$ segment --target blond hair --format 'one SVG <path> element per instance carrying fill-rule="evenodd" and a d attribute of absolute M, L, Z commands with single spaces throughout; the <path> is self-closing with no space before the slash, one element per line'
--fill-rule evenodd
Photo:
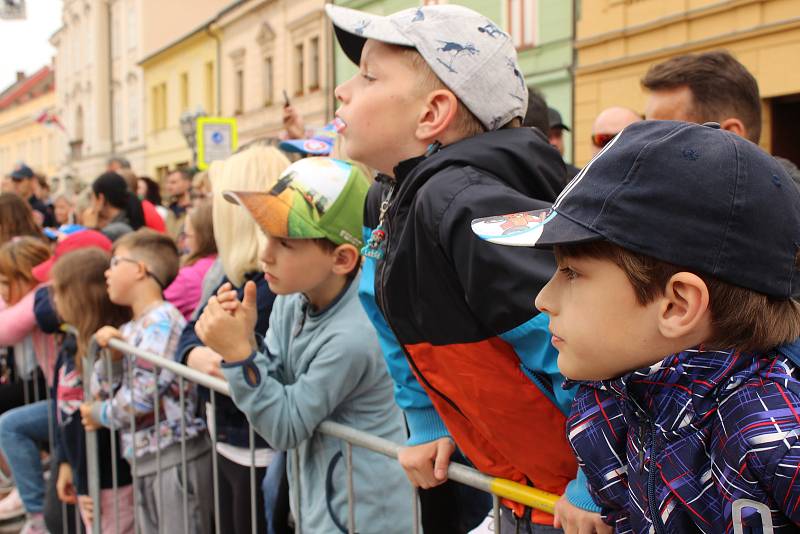
<path fill-rule="evenodd" d="M 712 321 L 712 338 L 702 344 L 710 349 L 735 349 L 746 352 L 765 351 L 800 338 L 800 305 L 795 299 L 780 299 L 771 297 L 752 290 L 724 282 L 715 277 L 684 268 L 628 250 L 606 241 L 599 241 L 579 245 L 556 246 L 554 250 L 558 258 L 589 258 L 609 260 L 622 269 L 632 286 L 639 304 L 646 305 L 662 295 L 670 278 L 679 272 L 693 272 L 706 284 L 709 294 L 709 305 Z"/>
<path fill-rule="evenodd" d="M 398 46 L 398 48 L 409 62 L 414 70 L 417 74 L 418 82 L 417 86 L 421 92 L 426 94 L 434 91 L 443 89 L 452 92 L 441 80 L 435 73 L 417 50 L 413 48 Z M 454 121 L 451 126 L 457 132 L 466 138 L 475 136 L 486 132 L 486 129 L 480 121 L 464 104 L 456 95 L 458 101 L 458 105 Z"/>
<path fill-rule="evenodd" d="M 10 288 L 9 305 L 18 302 L 29 290 L 29 286 L 35 286 L 37 282 L 32 273 L 33 268 L 50 257 L 50 248 L 39 238 L 28 236 L 14 238 L 0 246 L 0 275 L 6 276 Z"/>
<path fill-rule="evenodd" d="M 291 163 L 277 148 L 260 145 L 254 145 L 222 161 L 215 161 L 209 169 L 209 174 L 213 195 L 213 217 L 214 235 L 220 260 L 227 278 L 237 287 L 243 285 L 245 273 L 261 270 L 259 256 L 266 242 L 266 238 L 252 218 L 243 209 L 228 202 L 222 196 L 222 192 L 227 190 L 267 192 L 277 181 L 280 175 Z"/>

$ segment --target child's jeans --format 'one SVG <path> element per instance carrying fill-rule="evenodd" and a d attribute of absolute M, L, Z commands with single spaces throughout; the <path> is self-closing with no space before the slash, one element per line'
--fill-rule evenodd
<path fill-rule="evenodd" d="M 118 488 L 116 492 L 112 489 L 104 489 L 100 491 L 100 508 L 94 507 L 93 513 L 100 513 L 101 529 L 102 533 L 133 534 L 134 528 L 133 485 L 129 484 Z M 81 497 L 79 497 L 79 508 L 86 532 L 92 532 L 92 523 L 88 521 Z M 115 501 L 117 507 L 115 516 Z"/>
<path fill-rule="evenodd" d="M 44 496 L 45 490 L 40 452 L 40 445 L 49 441 L 48 424 L 48 412 L 51 401 L 44 400 L 9 410 L 0 417 L 0 446 L 11 470 L 26 512 L 31 513 L 42 513 L 44 506 Z"/>
<path fill-rule="evenodd" d="M 186 463 L 187 479 L 184 485 L 181 463 L 161 470 L 159 489 L 157 473 L 140 476 L 134 479 L 134 491 L 136 491 L 136 512 L 139 530 L 144 534 L 156 534 L 160 523 L 163 527 L 162 532 L 190 532 L 194 534 L 210 534 L 213 530 L 213 489 L 211 465 L 211 451 L 207 451 Z M 183 492 L 187 491 L 188 521 L 188 529 L 184 530 L 184 517 Z"/>

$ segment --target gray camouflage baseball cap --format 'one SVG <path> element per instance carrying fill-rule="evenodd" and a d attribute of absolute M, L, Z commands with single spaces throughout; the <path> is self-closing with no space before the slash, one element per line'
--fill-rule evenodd
<path fill-rule="evenodd" d="M 470 9 L 456 5 L 434 5 L 407 9 L 388 16 L 381 16 L 338 6 L 327 4 L 326 11 L 333 23 L 338 42 L 349 59 L 358 65 L 365 40 L 372 39 L 391 44 L 415 48 L 439 78 L 482 123 L 489 130 L 495 130 L 517 117 L 524 118 L 527 109 L 528 91 L 517 61 L 517 55 L 510 36 L 484 16 Z"/>

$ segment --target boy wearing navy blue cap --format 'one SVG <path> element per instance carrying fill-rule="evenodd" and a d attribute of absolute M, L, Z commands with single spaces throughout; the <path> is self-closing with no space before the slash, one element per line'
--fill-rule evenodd
<path fill-rule="evenodd" d="M 554 247 L 559 269 L 536 298 L 536 307 L 548 314 L 561 372 L 580 384 L 568 421 L 568 437 L 608 523 L 621 532 L 790 532 L 800 526 L 800 341 L 798 254 L 800 247 L 800 194 L 778 162 L 755 145 L 712 124 L 698 125 L 668 121 L 646 121 L 626 127 L 567 187 L 550 210 L 475 220 L 472 227 L 480 237 L 496 243 L 520 246 Z M 506 219 L 526 220 L 511 232 L 502 230 Z"/>

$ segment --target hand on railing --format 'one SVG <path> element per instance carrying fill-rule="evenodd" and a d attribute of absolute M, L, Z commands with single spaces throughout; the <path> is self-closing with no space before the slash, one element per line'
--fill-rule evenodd
<path fill-rule="evenodd" d="M 446 481 L 450 458 L 456 449 L 453 440 L 447 436 L 434 441 L 423 444 L 401 448 L 398 452 L 398 461 L 405 471 L 408 478 L 413 486 L 428 489 L 440 485 Z"/>
<path fill-rule="evenodd" d="M 203 346 L 199 346 L 192 349 L 187 356 L 186 363 L 189 367 L 207 375 L 216 377 L 224 380 L 225 378 L 221 370 L 221 364 L 223 360 L 221 356 L 210 348 Z"/>
<path fill-rule="evenodd" d="M 116 339 L 125 340 L 121 333 L 117 328 L 110 326 L 103 326 L 94 334 L 94 339 L 98 346 L 102 348 L 109 348 L 109 344 L 112 339 Z M 112 360 L 117 360 L 121 359 L 123 355 L 119 351 L 111 350 L 111 356 Z"/>
<path fill-rule="evenodd" d="M 222 356 L 226 362 L 236 362 L 248 358 L 254 349 L 252 339 L 257 319 L 256 296 L 256 285 L 250 280 L 245 286 L 243 300 L 239 302 L 235 292 L 229 284 L 222 285 L 216 296 L 210 298 L 202 314 L 195 324 L 195 331 L 204 344 Z"/>
<path fill-rule="evenodd" d="M 590 512 L 572 505 L 564 495 L 556 502 L 554 513 L 554 528 L 561 528 L 567 533 L 576 532 L 584 533 L 583 532 L 599 534 L 612 534 L 613 528 L 603 522 L 599 513 Z"/>
<path fill-rule="evenodd" d="M 92 409 L 93 403 L 83 403 L 80 407 L 81 416 L 81 420 L 84 427 L 86 431 L 94 431 L 102 428 L 102 426 L 99 422 L 95 420 L 92 414 Z"/>
<path fill-rule="evenodd" d="M 58 476 L 56 484 L 57 495 L 62 502 L 69 504 L 75 504 L 77 501 L 77 493 L 73 484 L 73 473 L 70 464 L 66 462 L 62 462 L 59 466 L 58 471 Z"/>

